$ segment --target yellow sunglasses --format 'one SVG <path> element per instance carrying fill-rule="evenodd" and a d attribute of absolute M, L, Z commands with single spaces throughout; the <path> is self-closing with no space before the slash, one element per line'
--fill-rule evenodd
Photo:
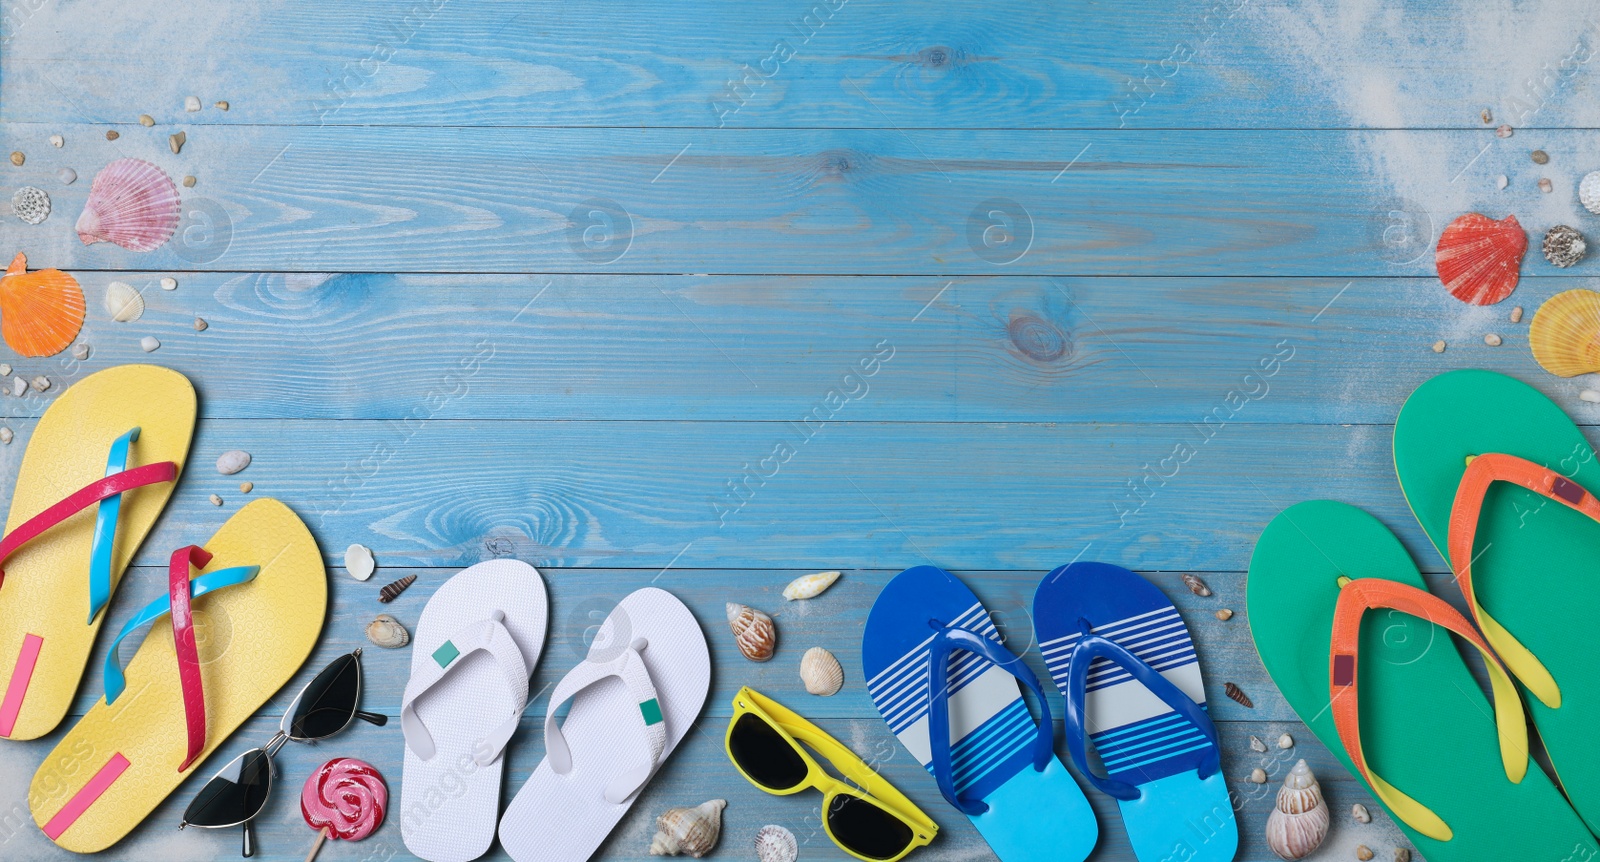
<path fill-rule="evenodd" d="M 733 698 L 734 711 L 726 733 L 725 746 L 729 759 L 751 784 L 773 795 L 789 795 L 813 788 L 824 793 L 822 822 L 830 839 L 843 851 L 864 862 L 898 862 L 916 848 L 928 845 L 938 832 L 938 825 L 843 744 L 777 702 L 745 686 Z M 851 785 L 832 776 L 799 744 L 803 740 L 855 784 Z"/>

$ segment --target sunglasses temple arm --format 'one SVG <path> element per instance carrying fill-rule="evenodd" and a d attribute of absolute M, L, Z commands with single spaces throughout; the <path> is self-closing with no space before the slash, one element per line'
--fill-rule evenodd
<path fill-rule="evenodd" d="M 243 823 L 242 856 L 247 858 L 255 856 L 255 832 L 253 818 Z"/>
<path fill-rule="evenodd" d="M 388 716 L 357 710 L 354 716 L 377 726 L 381 727 L 386 725 L 388 720 Z"/>

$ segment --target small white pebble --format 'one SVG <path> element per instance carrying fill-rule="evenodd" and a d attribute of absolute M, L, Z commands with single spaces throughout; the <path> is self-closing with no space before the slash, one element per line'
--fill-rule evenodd
<path fill-rule="evenodd" d="M 239 489 L 241 493 L 250 493 L 253 489 L 253 483 L 248 481 L 240 482 Z"/>
<path fill-rule="evenodd" d="M 40 392 L 47 391 L 51 386 L 51 381 L 46 377 L 41 375 L 34 378 L 31 382 L 32 388 Z"/>
<path fill-rule="evenodd" d="M 14 432 L 8 427 L 0 426 L 0 444 L 4 444 L 9 445 L 14 438 Z"/>
<path fill-rule="evenodd" d="M 1524 311 L 1522 307 L 1518 306 L 1513 308 L 1510 314 L 1510 322 L 1515 323 L 1520 322 L 1524 315 Z"/>
<path fill-rule="evenodd" d="M 1294 743 L 1293 739 L 1289 734 L 1285 733 L 1280 736 L 1277 743 L 1279 749 L 1290 749 L 1294 747 Z"/>
<path fill-rule="evenodd" d="M 1578 397 L 1583 401 L 1589 403 L 1600 403 L 1600 391 L 1589 389 L 1585 389 L 1580 392 Z"/>
<path fill-rule="evenodd" d="M 1353 805 L 1351 810 L 1352 816 L 1357 822 L 1364 823 L 1369 823 L 1371 820 L 1371 816 L 1367 808 L 1362 803 L 1357 803 Z"/>
<path fill-rule="evenodd" d="M 223 499 L 219 495 L 215 494 L 211 494 L 209 498 L 211 503 L 214 505 L 219 506 L 223 505 Z"/>
<path fill-rule="evenodd" d="M 152 336 L 144 336 L 140 342 L 140 346 L 143 351 L 148 353 L 157 350 L 160 346 L 159 340 Z"/>
<path fill-rule="evenodd" d="M 225 112 L 230 109 L 230 105 L 228 101 L 224 100 L 220 100 L 214 103 L 214 107 Z"/>
<path fill-rule="evenodd" d="M 1267 776 L 1264 770 L 1260 768 L 1254 768 L 1249 775 L 1249 781 L 1255 784 L 1265 784 L 1267 780 Z"/>
<path fill-rule="evenodd" d="M 1252 735 L 1249 741 L 1249 745 L 1252 751 L 1259 753 L 1263 753 L 1267 751 L 1267 745 L 1257 736 Z"/>
<path fill-rule="evenodd" d="M 1432 350 L 1437 354 L 1441 354 L 1445 351 L 1447 346 L 1445 340 L 1438 340 L 1432 346 Z"/>
<path fill-rule="evenodd" d="M 198 112 L 202 108 L 200 100 L 197 96 L 191 95 L 185 97 L 184 106 L 186 112 Z"/>
<path fill-rule="evenodd" d="M 0 363 L 0 376 L 9 376 L 12 372 L 12 367 L 8 364 L 4 363 Z"/>
<path fill-rule="evenodd" d="M 11 394 L 18 397 L 22 396 L 28 389 L 27 381 L 18 376 L 12 378 Z"/>
<path fill-rule="evenodd" d="M 1538 182 L 1538 188 L 1545 193 L 1551 193 L 1553 190 L 1553 185 L 1551 180 L 1547 178 L 1541 178 Z"/>
<path fill-rule="evenodd" d="M 64 139 L 62 135 L 58 134 L 54 134 L 49 137 L 49 143 L 56 148 L 62 148 L 64 145 Z"/>
<path fill-rule="evenodd" d="M 77 178 L 76 171 L 69 167 L 63 167 L 57 171 L 58 180 L 64 185 L 69 185 L 75 182 Z"/>
<path fill-rule="evenodd" d="M 1508 138 L 1512 136 L 1514 132 L 1513 128 L 1509 125 L 1501 125 L 1496 130 L 1497 136 L 1501 138 Z"/>
<path fill-rule="evenodd" d="M 202 318 L 196 317 L 193 324 L 193 328 L 197 332 L 205 331 L 208 327 L 208 323 Z"/>
<path fill-rule="evenodd" d="M 171 291 L 177 288 L 178 284 L 176 279 L 171 277 L 162 277 L 159 282 L 161 289 Z"/>
<path fill-rule="evenodd" d="M 1487 346 L 1496 347 L 1502 345 L 1502 338 L 1497 334 L 1493 333 L 1489 333 L 1484 336 L 1484 342 Z"/>
<path fill-rule="evenodd" d="M 89 358 L 91 354 L 91 346 L 86 343 L 77 343 L 73 349 L 73 354 L 74 358 L 81 361 Z"/>
<path fill-rule="evenodd" d="M 1497 189 L 1505 189 L 1509 183 L 1509 178 L 1505 175 L 1499 175 L 1496 180 L 1496 185 Z"/>

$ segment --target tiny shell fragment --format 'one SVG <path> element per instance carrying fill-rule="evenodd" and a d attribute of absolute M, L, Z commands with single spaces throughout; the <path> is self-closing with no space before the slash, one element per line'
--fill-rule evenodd
<path fill-rule="evenodd" d="M 159 280 L 160 287 L 164 290 L 175 290 L 178 285 L 177 279 L 170 277 L 164 277 Z"/>
<path fill-rule="evenodd" d="M 27 381 L 19 376 L 15 376 L 12 380 L 11 392 L 13 396 L 20 397 L 27 391 L 28 387 Z"/>
<path fill-rule="evenodd" d="M 1491 110 L 1488 108 L 1484 108 L 1481 112 L 1480 117 L 1485 126 L 1493 121 L 1493 116 Z"/>
<path fill-rule="evenodd" d="M 240 482 L 239 489 L 241 493 L 250 493 L 253 489 L 253 483 L 248 481 Z"/>
<path fill-rule="evenodd" d="M 0 376 L 7 376 L 11 375 L 13 368 L 7 363 L 0 363 Z"/>
<path fill-rule="evenodd" d="M 182 130 L 169 136 L 169 148 L 173 154 L 180 154 L 182 148 L 186 141 L 186 133 Z"/>
<path fill-rule="evenodd" d="M 62 148 L 64 145 L 64 139 L 62 135 L 58 134 L 54 134 L 49 137 L 49 143 L 56 148 Z"/>
<path fill-rule="evenodd" d="M 1247 708 L 1253 708 L 1253 703 L 1249 697 L 1235 684 L 1231 682 L 1225 682 L 1224 691 L 1227 696 Z"/>
<path fill-rule="evenodd" d="M 1184 573 L 1181 577 L 1186 586 L 1197 596 L 1206 597 L 1211 596 L 1212 593 L 1204 581 L 1197 576 L 1191 573 Z"/>
<path fill-rule="evenodd" d="M 4 444 L 9 445 L 14 438 L 14 432 L 8 427 L 0 426 L 0 444 Z"/>
<path fill-rule="evenodd" d="M 1259 737 L 1252 735 L 1250 738 L 1249 745 L 1252 751 L 1259 753 L 1264 753 L 1268 750 L 1266 745 Z"/>
<path fill-rule="evenodd" d="M 1356 858 L 1362 862 L 1366 862 L 1374 858 L 1374 852 L 1364 844 L 1357 846 L 1355 852 Z"/>
<path fill-rule="evenodd" d="M 11 163 L 16 166 L 22 166 L 25 161 L 25 155 L 20 151 L 13 151 L 10 156 Z"/>
<path fill-rule="evenodd" d="M 1215 614 L 1216 618 L 1222 621 L 1228 621 L 1232 617 L 1234 612 L 1230 609 L 1225 608 L 1217 610 Z"/>
<path fill-rule="evenodd" d="M 1264 770 L 1259 768 L 1253 768 L 1249 776 L 1249 781 L 1256 784 L 1264 784 L 1267 780 L 1267 776 Z"/>
<path fill-rule="evenodd" d="M 1411 851 L 1407 848 L 1402 847 L 1400 848 L 1394 848 L 1393 855 L 1394 862 L 1411 862 L 1412 856 Z"/>
<path fill-rule="evenodd" d="M 1580 400 L 1590 403 L 1600 403 L 1600 391 L 1590 389 L 1580 391 L 1579 396 Z"/>
<path fill-rule="evenodd" d="M 75 359 L 82 361 L 88 359 L 91 354 L 91 348 L 89 344 L 85 343 L 80 343 L 75 345 L 72 352 Z"/>
<path fill-rule="evenodd" d="M 1533 162 L 1541 165 L 1549 163 L 1549 156 L 1544 150 L 1535 150 L 1531 152 L 1530 157 Z"/>
<path fill-rule="evenodd" d="M 358 580 L 364 581 L 370 578 L 375 569 L 375 562 L 371 550 L 361 544 L 353 543 L 347 547 L 344 558 L 345 568 L 350 575 Z"/>
<path fill-rule="evenodd" d="M 63 167 L 57 171 L 58 180 L 65 185 L 71 185 L 77 178 L 76 171 L 69 167 Z"/>
<path fill-rule="evenodd" d="M 149 114 L 141 114 L 138 119 L 139 123 L 143 126 L 148 127 L 152 127 L 155 125 L 155 121 Z"/>
<path fill-rule="evenodd" d="M 1553 190 L 1553 185 L 1551 180 L 1547 178 L 1541 178 L 1538 182 L 1538 188 L 1545 193 L 1551 193 Z"/>
<path fill-rule="evenodd" d="M 1503 124 L 1496 129 L 1496 135 L 1501 138 L 1508 138 L 1512 136 L 1514 132 L 1513 128 L 1507 124 Z"/>
<path fill-rule="evenodd" d="M 1515 323 L 1520 322 L 1524 314 L 1524 309 L 1520 306 L 1518 306 L 1513 308 L 1510 314 L 1510 322 Z"/>
<path fill-rule="evenodd" d="M 222 498 L 216 494 L 211 494 L 209 498 L 211 503 L 216 506 L 221 506 L 224 502 Z"/>
<path fill-rule="evenodd" d="M 1371 822 L 1371 816 L 1367 808 L 1362 803 L 1357 803 L 1353 805 L 1351 810 L 1352 816 L 1357 822 L 1363 823 L 1367 823 Z"/>
<path fill-rule="evenodd" d="M 251 457 L 249 453 L 242 450 L 230 450 L 221 454 L 216 461 L 216 468 L 218 473 L 224 475 L 231 475 L 239 472 L 246 468 L 251 462 Z"/>
<path fill-rule="evenodd" d="M 51 381 L 46 377 L 41 375 L 33 378 L 31 382 L 31 386 L 35 391 L 42 392 L 47 391 L 51 386 Z"/>
<path fill-rule="evenodd" d="M 230 106 L 228 101 L 224 100 L 220 100 L 214 103 L 214 107 L 225 112 L 229 110 Z"/>
<path fill-rule="evenodd" d="M 1497 177 L 1496 182 L 1496 187 L 1499 189 L 1505 189 L 1509 183 L 1509 178 L 1503 174 Z"/>
<path fill-rule="evenodd" d="M 207 322 L 202 318 L 196 317 L 193 324 L 194 330 L 198 332 L 205 331 L 208 327 Z"/>
<path fill-rule="evenodd" d="M 1288 734 L 1284 732 L 1277 741 L 1278 748 L 1286 750 L 1294 747 L 1294 742 L 1292 737 Z"/>
<path fill-rule="evenodd" d="M 187 188 L 191 188 L 195 186 L 197 181 L 195 177 L 191 175 L 185 175 L 182 180 L 182 185 Z"/>
<path fill-rule="evenodd" d="M 105 133 L 106 140 L 111 141 L 117 140 L 120 136 L 116 130 L 107 130 Z"/>
<path fill-rule="evenodd" d="M 140 346 L 143 351 L 149 353 L 159 349 L 160 345 L 159 340 L 152 336 L 144 336 L 140 342 Z"/>
<path fill-rule="evenodd" d="M 1503 339 L 1497 334 L 1493 333 L 1489 333 L 1484 336 L 1484 343 L 1488 346 L 1494 347 L 1501 346 Z"/>
<path fill-rule="evenodd" d="M 199 98 L 193 95 L 185 96 L 184 105 L 186 112 L 197 112 L 201 110 L 202 106 Z"/>
<path fill-rule="evenodd" d="M 1441 354 L 1445 351 L 1447 346 L 1445 340 L 1438 340 L 1432 346 L 1433 352 Z"/>

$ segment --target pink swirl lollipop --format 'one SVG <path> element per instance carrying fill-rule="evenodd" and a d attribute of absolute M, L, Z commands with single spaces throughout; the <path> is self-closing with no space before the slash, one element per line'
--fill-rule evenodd
<path fill-rule="evenodd" d="M 359 840 L 368 836 L 380 826 L 384 818 L 387 801 L 387 790 L 383 777 L 373 766 L 353 758 L 335 758 L 322 765 L 306 780 L 301 797 L 301 808 L 304 819 L 311 828 L 319 830 L 319 836 L 305 862 L 313 860 L 325 840 L 330 837 L 341 840 Z"/>

